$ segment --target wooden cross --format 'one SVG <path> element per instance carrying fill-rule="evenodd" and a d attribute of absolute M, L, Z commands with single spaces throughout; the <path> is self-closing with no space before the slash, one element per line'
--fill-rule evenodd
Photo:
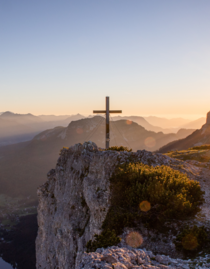
<path fill-rule="evenodd" d="M 110 128 L 109 117 L 109 113 L 122 113 L 122 110 L 109 110 L 109 97 L 106 97 L 106 110 L 94 110 L 93 113 L 97 113 L 97 114 L 101 113 L 105 113 L 106 115 L 106 129 L 105 133 L 106 149 L 110 148 L 109 147 L 110 137 Z"/>

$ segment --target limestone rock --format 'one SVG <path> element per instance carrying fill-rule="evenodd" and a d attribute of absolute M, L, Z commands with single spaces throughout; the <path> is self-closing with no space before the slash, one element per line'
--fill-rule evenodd
<path fill-rule="evenodd" d="M 162 255 L 155 255 L 150 251 L 143 249 L 136 249 L 125 247 L 121 248 L 113 246 L 106 249 L 99 249 L 95 252 L 89 253 L 84 253 L 82 257 L 81 262 L 75 269 L 90 269 L 94 268 L 107 269 L 109 268 L 120 269 L 173 269 L 171 268 L 178 269 L 203 268 L 209 268 L 208 260 L 210 255 L 206 255 L 206 257 L 201 257 L 197 259 L 193 260 L 172 259 L 168 256 Z M 109 252 L 109 257 L 113 257 L 116 262 L 109 261 L 104 259 L 106 256 Z M 153 257 L 150 259 L 151 255 Z"/>
<path fill-rule="evenodd" d="M 95 234 L 99 234 L 101 230 L 101 225 L 106 216 L 110 202 L 109 179 L 116 165 L 118 153 L 98 151 L 97 146 L 93 143 L 84 143 L 83 145 L 78 144 L 68 149 L 63 150 L 59 159 L 55 170 L 51 170 L 48 174 L 48 181 L 38 189 L 39 206 L 38 207 L 38 221 L 39 229 L 36 242 L 37 264 L 37 268 L 73 268 L 83 252 L 86 244 Z"/>
<path fill-rule="evenodd" d="M 38 213 L 38 223 L 39 227 L 38 234 L 36 241 L 36 251 L 37 269 L 47 269 L 58 268 L 62 269 L 85 268 L 91 268 L 86 265 L 78 267 L 82 259 L 87 259 L 88 263 L 93 258 L 94 264 L 98 263 L 103 264 L 104 268 L 110 268 L 112 262 L 121 266 L 120 263 L 127 268 L 132 268 L 132 266 L 146 266 L 149 260 L 149 255 L 126 251 L 122 256 L 119 249 L 115 251 L 114 257 L 111 249 L 104 250 L 103 259 L 100 253 L 94 253 L 87 254 L 82 258 L 86 245 L 89 240 L 93 240 L 95 234 L 101 234 L 101 227 L 109 209 L 111 196 L 110 189 L 110 178 L 118 165 L 127 162 L 131 160 L 154 166 L 161 165 L 167 165 L 187 173 L 191 178 L 195 177 L 192 172 L 192 165 L 166 156 L 145 151 L 129 152 L 105 151 L 98 149 L 94 143 L 90 142 L 86 142 L 83 144 L 77 144 L 69 148 L 64 148 L 61 152 L 55 169 L 49 170 L 47 182 L 37 190 L 39 200 Z"/>
<path fill-rule="evenodd" d="M 210 110 L 207 114 L 206 120 L 206 124 L 209 125 L 210 125 Z"/>

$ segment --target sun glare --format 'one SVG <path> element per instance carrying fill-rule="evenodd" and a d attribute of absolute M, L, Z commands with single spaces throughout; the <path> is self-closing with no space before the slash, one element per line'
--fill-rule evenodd
<path fill-rule="evenodd" d="M 152 137 L 147 137 L 144 141 L 145 146 L 149 147 L 150 148 L 154 147 L 156 144 L 156 140 Z"/>
<path fill-rule="evenodd" d="M 139 206 L 140 210 L 144 212 L 146 212 L 150 210 L 151 208 L 151 204 L 147 201 L 142 201 Z"/>
<path fill-rule="evenodd" d="M 143 241 L 143 237 L 137 232 L 131 232 L 127 235 L 126 240 L 127 245 L 132 246 L 130 247 L 136 248 L 140 246 L 141 244 L 142 246 Z"/>

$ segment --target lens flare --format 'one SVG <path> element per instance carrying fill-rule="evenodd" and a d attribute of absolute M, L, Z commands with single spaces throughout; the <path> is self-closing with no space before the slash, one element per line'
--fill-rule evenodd
<path fill-rule="evenodd" d="M 140 210 L 144 212 L 146 212 L 150 210 L 151 208 L 151 204 L 147 201 L 142 201 L 139 205 Z"/>
<path fill-rule="evenodd" d="M 132 123 L 132 121 L 131 120 L 127 120 L 126 123 L 127 125 L 131 125 Z"/>
<path fill-rule="evenodd" d="M 131 232 L 127 235 L 126 240 L 127 245 L 128 245 L 135 248 L 139 247 L 143 242 L 143 237 L 137 232 Z"/>
<path fill-rule="evenodd" d="M 154 147 L 156 144 L 156 140 L 152 137 L 147 137 L 144 141 L 145 146 L 149 147 L 150 148 Z"/>
<path fill-rule="evenodd" d="M 198 246 L 198 242 L 196 236 L 195 236 L 192 234 L 188 234 L 184 237 L 183 237 L 182 241 L 182 245 L 184 249 L 188 250 L 192 250 L 196 248 Z"/>
<path fill-rule="evenodd" d="M 82 128 L 77 128 L 76 130 L 77 134 L 82 134 L 84 132 Z"/>

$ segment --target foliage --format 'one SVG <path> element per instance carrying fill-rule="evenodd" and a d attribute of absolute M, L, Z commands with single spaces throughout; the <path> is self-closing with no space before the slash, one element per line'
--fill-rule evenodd
<path fill-rule="evenodd" d="M 199 150 L 210 149 L 210 144 L 204 144 L 206 145 L 196 146 L 188 149 L 191 150 Z"/>
<path fill-rule="evenodd" d="M 120 238 L 116 236 L 116 234 L 114 230 L 111 231 L 108 229 L 104 231 L 99 235 L 94 235 L 95 239 L 94 241 L 90 240 L 90 242 L 89 240 L 86 246 L 88 252 L 96 251 L 97 248 L 105 247 L 104 248 L 118 244 L 120 242 Z"/>
<path fill-rule="evenodd" d="M 193 160 L 204 163 L 210 161 L 210 146 L 208 145 L 202 145 L 204 146 L 194 147 L 187 150 L 173 151 L 164 154 L 170 157 L 182 160 Z"/>
<path fill-rule="evenodd" d="M 123 151 L 131 152 L 132 150 L 133 149 L 128 149 L 128 148 L 123 146 L 117 147 L 119 146 L 112 146 L 114 147 L 109 147 L 107 150 Z"/>
<path fill-rule="evenodd" d="M 120 166 L 115 174 L 111 179 L 112 200 L 110 208 L 102 227 L 105 229 L 115 230 L 116 234 L 120 234 L 123 230 L 124 227 L 135 227 L 140 220 L 146 223 L 147 225 L 156 226 L 158 222 L 164 223 L 164 221 L 175 218 L 178 219 L 182 219 L 191 216 L 199 211 L 199 206 L 203 201 L 203 193 L 198 182 L 189 179 L 186 175 L 167 166 L 158 166 L 154 167 L 142 164 L 143 163 L 137 163 L 133 164 L 127 164 Z M 142 201 L 148 201 L 152 208 L 147 212 L 143 212 L 146 210 L 140 210 L 139 206 Z"/>
<path fill-rule="evenodd" d="M 89 241 L 87 245 L 88 251 L 92 251 L 99 247 L 104 247 L 113 245 L 118 242 L 116 236 L 122 233 L 124 227 L 136 227 L 141 221 L 147 226 L 158 228 L 158 225 L 164 229 L 164 222 L 170 219 L 183 219 L 192 215 L 199 211 L 199 205 L 201 205 L 203 201 L 203 193 L 198 182 L 188 179 L 187 175 L 166 166 L 156 166 L 156 167 L 145 165 L 141 163 L 131 163 L 129 164 L 120 165 L 110 180 L 111 182 L 111 193 L 112 191 L 111 205 L 105 220 L 102 225 L 103 231 L 101 236 L 95 235 L 95 241 Z"/>
<path fill-rule="evenodd" d="M 183 249 L 189 251 L 199 251 L 209 243 L 209 240 L 207 236 L 207 232 L 203 225 L 201 228 L 195 225 L 192 227 L 190 229 L 188 225 L 182 232 L 178 234 L 174 242 L 177 249 L 179 250 Z"/>
<path fill-rule="evenodd" d="M 68 150 L 70 148 L 66 147 L 62 147 L 64 148 L 60 149 L 59 155 L 61 155 L 62 151 L 64 150 Z"/>

